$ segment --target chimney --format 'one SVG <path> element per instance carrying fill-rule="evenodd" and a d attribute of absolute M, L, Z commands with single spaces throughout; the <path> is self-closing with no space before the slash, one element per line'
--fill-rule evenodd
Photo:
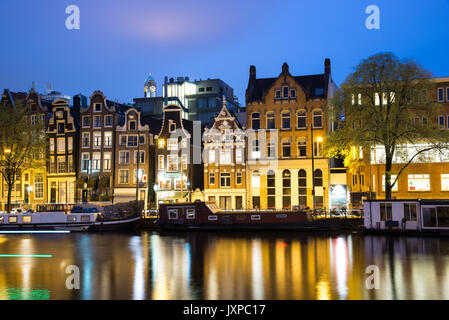
<path fill-rule="evenodd" d="M 285 74 L 289 73 L 289 67 L 287 63 L 285 61 L 282 67 L 282 73 Z"/>
<path fill-rule="evenodd" d="M 75 114 L 79 114 L 80 113 L 81 105 L 81 99 L 80 95 L 75 95 L 73 98 L 73 109 Z"/>
<path fill-rule="evenodd" d="M 253 96 L 256 79 L 256 67 L 253 65 L 251 65 L 250 68 L 250 72 L 248 85 L 246 93 L 246 100 L 247 102 L 251 101 L 251 100 Z"/>
<path fill-rule="evenodd" d="M 164 81 L 164 101 L 165 107 L 168 103 L 168 78 L 169 77 L 165 76 Z"/>
<path fill-rule="evenodd" d="M 254 82 L 256 79 L 256 67 L 253 65 L 251 65 L 250 68 L 250 79 L 249 77 L 250 82 Z"/>
<path fill-rule="evenodd" d="M 331 73 L 331 60 L 328 58 L 326 58 L 325 61 L 325 73 L 326 75 L 330 75 Z"/>

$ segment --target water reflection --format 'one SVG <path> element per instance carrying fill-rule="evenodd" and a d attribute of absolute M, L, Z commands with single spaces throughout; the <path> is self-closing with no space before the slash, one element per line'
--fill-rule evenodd
<path fill-rule="evenodd" d="M 76 234 L 54 235 L 22 235 L 0 236 L 0 254 L 36 255 L 41 254 L 52 255 L 52 258 L 20 257 L 0 257 L 0 299 L 154 299 L 158 300 L 175 299 L 299 299 L 449 299 L 449 292 L 443 289 L 449 285 L 449 239 L 425 238 L 378 237 L 357 235 L 328 235 L 284 233 L 271 234 L 259 233 L 156 233 L 144 232 L 140 234 Z M 68 275 L 64 272 L 69 265 L 79 266 L 81 273 L 81 290 L 69 290 L 64 286 Z M 380 290 L 365 289 L 366 268 L 370 265 L 377 265 L 380 271 Z"/>

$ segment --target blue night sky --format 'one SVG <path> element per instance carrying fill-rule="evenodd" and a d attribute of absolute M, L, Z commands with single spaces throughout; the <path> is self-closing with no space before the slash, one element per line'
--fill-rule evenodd
<path fill-rule="evenodd" d="M 298 75 L 323 73 L 325 57 L 331 58 L 333 78 L 339 85 L 360 60 L 378 52 L 391 51 L 400 57 L 411 57 L 438 76 L 449 76 L 449 0 L 414 1 L 354 0 L 337 1 L 325 0 L 305 1 L 225 0 L 183 0 L 160 1 L 129 0 L 125 1 L 85 0 L 2 0 L 0 9 L 1 61 L 0 89 L 9 88 L 15 91 L 28 91 L 34 79 L 38 91 L 43 93 L 47 82 L 53 83 L 53 89 L 71 95 L 81 92 L 89 97 L 95 89 L 103 90 L 108 99 L 131 103 L 133 98 L 143 96 L 143 84 L 149 73 L 157 80 L 159 94 L 164 77 L 188 76 L 192 79 L 221 78 L 235 89 L 235 93 L 243 104 L 251 64 L 257 65 L 257 77 L 272 77 L 280 74 L 282 62 L 288 62 L 291 74 Z M 380 7 L 381 30 L 365 29 L 366 7 L 372 4 Z M 66 7 L 73 4 L 80 7 L 81 30 L 66 30 Z"/>

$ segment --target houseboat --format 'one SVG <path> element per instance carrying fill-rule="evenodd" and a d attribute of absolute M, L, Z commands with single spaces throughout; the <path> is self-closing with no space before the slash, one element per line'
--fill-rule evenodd
<path fill-rule="evenodd" d="M 367 230 L 390 231 L 401 231 L 430 232 L 449 233 L 449 199 L 438 200 L 434 199 L 414 199 L 410 200 L 404 199 L 399 200 L 364 200 L 364 225 Z"/>
<path fill-rule="evenodd" d="M 112 218 L 106 218 L 102 207 L 93 205 L 81 205 L 73 206 L 68 212 L 67 207 L 59 211 L 45 211 L 48 207 L 38 207 L 38 213 L 31 210 L 24 211 L 18 210 L 11 214 L 0 214 L 0 232 L 9 231 L 69 231 L 73 232 L 94 231 L 108 231 L 129 230 L 134 229 L 142 217 Z"/>
<path fill-rule="evenodd" d="M 198 202 L 193 203 L 178 203 L 160 204 L 159 209 L 159 216 L 156 224 L 163 229 L 186 229 L 190 230 L 233 229 L 250 229 L 273 230 L 302 230 L 306 231 L 321 230 L 343 230 L 349 228 L 358 228 L 360 225 L 352 219 L 313 219 L 310 213 L 300 210 L 285 210 L 281 211 L 267 210 L 244 210 L 224 211 L 219 208 L 214 203 Z"/>

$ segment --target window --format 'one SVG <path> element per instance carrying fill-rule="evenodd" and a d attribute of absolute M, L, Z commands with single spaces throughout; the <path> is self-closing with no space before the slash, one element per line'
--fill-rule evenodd
<path fill-rule="evenodd" d="M 300 129 L 305 129 L 307 127 L 306 116 L 306 111 L 304 110 L 299 110 L 297 114 L 297 128 Z"/>
<path fill-rule="evenodd" d="M 417 204 L 415 203 L 404 203 L 404 218 L 408 221 L 417 221 Z"/>
<path fill-rule="evenodd" d="M 128 184 L 129 182 L 129 170 L 127 169 L 122 169 L 124 170 L 119 170 L 119 184 Z"/>
<path fill-rule="evenodd" d="M 121 135 L 120 138 L 120 145 L 126 145 L 127 143 L 127 136 L 123 135 Z"/>
<path fill-rule="evenodd" d="M 227 148 L 220 150 L 220 164 L 231 164 L 232 162 L 232 156 L 231 149 Z"/>
<path fill-rule="evenodd" d="M 259 171 L 254 171 L 252 175 L 252 187 L 255 188 L 260 188 L 260 175 Z"/>
<path fill-rule="evenodd" d="M 57 150 L 60 154 L 61 153 L 65 152 L 65 138 L 57 138 Z"/>
<path fill-rule="evenodd" d="M 73 151 L 73 137 L 68 137 L 68 149 L 69 153 L 71 151 Z"/>
<path fill-rule="evenodd" d="M 174 151 L 178 150 L 178 139 L 176 138 L 168 138 L 167 141 L 167 150 L 171 151 L 176 150 Z"/>
<path fill-rule="evenodd" d="M 165 162 L 164 155 L 159 155 L 158 158 L 159 170 L 163 170 L 165 166 L 164 167 Z"/>
<path fill-rule="evenodd" d="M 136 147 L 137 145 L 138 137 L 136 136 L 128 136 L 128 141 L 127 146 L 130 147 Z"/>
<path fill-rule="evenodd" d="M 385 192 L 386 186 L 385 188 L 386 184 L 385 175 L 383 175 L 382 178 L 382 191 Z M 397 192 L 398 190 L 398 182 L 396 182 L 392 189 L 393 192 Z M 391 183 L 392 183 L 396 180 L 397 176 L 398 175 L 391 175 L 390 182 Z"/>
<path fill-rule="evenodd" d="M 286 86 L 284 87 L 283 88 L 283 98 L 288 98 L 289 90 L 290 89 Z"/>
<path fill-rule="evenodd" d="M 231 187 L 231 173 L 220 173 L 220 187 Z"/>
<path fill-rule="evenodd" d="M 282 208 L 285 209 L 290 209 L 291 207 L 291 174 L 289 170 L 284 170 L 282 174 L 283 193 L 283 197 Z"/>
<path fill-rule="evenodd" d="M 94 128 L 101 128 L 102 124 L 102 117 L 100 116 L 94 116 Z"/>
<path fill-rule="evenodd" d="M 176 209 L 169 209 L 168 212 L 168 219 L 170 220 L 174 220 L 178 219 L 178 210 Z"/>
<path fill-rule="evenodd" d="M 282 129 L 289 129 L 291 128 L 290 123 L 290 112 L 285 112 L 283 113 L 282 114 Z"/>
<path fill-rule="evenodd" d="M 282 144 L 282 156 L 283 158 L 287 158 L 291 157 L 291 145 L 290 141 L 284 141 Z"/>
<path fill-rule="evenodd" d="M 313 124 L 314 128 L 321 128 L 323 127 L 322 116 L 322 111 L 320 110 L 316 110 L 314 111 L 313 112 Z"/>
<path fill-rule="evenodd" d="M 305 207 L 307 206 L 307 174 L 305 170 L 303 169 L 298 172 L 298 187 L 299 201 L 299 205 L 301 205 Z"/>
<path fill-rule="evenodd" d="M 383 221 L 392 221 L 392 203 L 379 203 L 380 207 L 380 220 Z"/>
<path fill-rule="evenodd" d="M 121 151 L 120 154 L 120 164 L 129 164 L 130 160 L 130 152 L 128 151 Z"/>
<path fill-rule="evenodd" d="M 187 209 L 186 212 L 186 219 L 195 219 L 195 209 Z"/>
<path fill-rule="evenodd" d="M 50 139 L 49 142 L 49 146 L 50 152 L 54 152 L 55 150 L 55 141 L 54 139 Z"/>
<path fill-rule="evenodd" d="M 314 157 L 322 157 L 323 155 L 323 143 L 319 137 L 313 144 L 314 144 Z"/>
<path fill-rule="evenodd" d="M 444 88 L 438 88 L 438 102 L 444 102 Z"/>
<path fill-rule="evenodd" d="M 253 113 L 252 116 L 252 129 L 255 130 L 259 130 L 260 128 L 260 113 Z"/>
<path fill-rule="evenodd" d="M 267 173 L 267 208 L 270 209 L 275 209 L 276 205 L 276 200 L 275 202 L 276 194 L 275 171 L 271 170 L 270 169 Z"/>
<path fill-rule="evenodd" d="M 446 127 L 445 126 L 445 117 L 443 116 L 439 116 L 439 126 L 442 128 Z"/>
<path fill-rule="evenodd" d="M 216 153 L 215 149 L 209 149 L 208 152 L 208 160 L 209 162 L 207 163 L 215 163 L 216 159 L 215 161 L 215 153 Z"/>
<path fill-rule="evenodd" d="M 136 130 L 136 121 L 129 121 L 129 130 Z"/>
<path fill-rule="evenodd" d="M 143 178 L 145 174 L 145 173 L 144 169 L 140 169 L 138 170 L 134 170 L 133 183 L 136 184 L 137 182 L 137 176 L 139 180 L 139 183 L 141 183 Z"/>
<path fill-rule="evenodd" d="M 113 125 L 113 116 L 111 115 L 106 115 L 105 118 L 105 127 L 112 127 Z"/>
<path fill-rule="evenodd" d="M 408 190 L 411 191 L 430 191 L 430 175 L 428 174 L 416 174 L 414 175 L 408 175 Z"/>
<path fill-rule="evenodd" d="M 267 157 L 270 158 L 275 158 L 276 156 L 276 146 L 275 142 L 268 142 L 267 147 Z"/>
<path fill-rule="evenodd" d="M 290 98 L 296 98 L 296 89 L 291 89 L 290 92 Z"/>
<path fill-rule="evenodd" d="M 167 158 L 168 162 L 167 167 L 167 172 L 177 172 L 179 171 L 178 164 L 179 160 L 177 155 L 168 155 Z"/>
<path fill-rule="evenodd" d="M 267 114 L 267 124 L 266 128 L 269 129 L 275 129 L 275 113 L 273 112 L 271 112 Z"/>
<path fill-rule="evenodd" d="M 205 88 L 204 87 L 200 87 L 199 90 L 199 92 L 204 92 L 205 90 L 204 91 Z"/>
<path fill-rule="evenodd" d="M 427 127 L 428 122 L 426 117 L 423 117 L 422 120 L 422 125 L 425 127 Z"/>
<path fill-rule="evenodd" d="M 67 168 L 67 166 L 65 156 L 58 156 L 57 159 L 58 169 L 58 173 L 65 173 Z"/>
<path fill-rule="evenodd" d="M 441 191 L 449 191 L 449 174 L 441 174 Z"/>
<path fill-rule="evenodd" d="M 90 116 L 83 116 L 82 121 L 83 119 L 82 124 L 82 126 L 85 127 L 90 127 Z"/>
<path fill-rule="evenodd" d="M 244 150 L 241 148 L 237 148 L 236 151 L 236 162 L 237 164 L 241 164 L 244 163 Z"/>
<path fill-rule="evenodd" d="M 172 133 L 176 131 L 176 123 L 169 123 L 169 132 Z"/>
<path fill-rule="evenodd" d="M 112 132 L 105 132 L 104 135 L 104 146 L 107 147 L 112 147 Z"/>
<path fill-rule="evenodd" d="M 206 87 L 206 91 L 208 92 L 212 91 L 212 87 Z"/>
<path fill-rule="evenodd" d="M 209 185 L 215 185 L 215 173 L 213 172 L 209 172 Z"/>
<path fill-rule="evenodd" d="M 90 157 L 89 153 L 83 153 L 82 156 L 82 171 L 87 171 L 91 168 L 89 168 L 90 161 Z"/>
<path fill-rule="evenodd" d="M 90 147 L 90 133 L 83 133 L 83 137 L 82 141 L 83 141 L 82 143 L 83 147 Z"/>
<path fill-rule="evenodd" d="M 314 186 L 317 187 L 323 187 L 323 174 L 321 169 L 316 169 L 314 172 Z"/>
<path fill-rule="evenodd" d="M 259 140 L 252 140 L 252 158 L 255 159 L 259 159 L 261 157 L 260 148 Z"/>
<path fill-rule="evenodd" d="M 96 171 L 100 171 L 101 169 L 101 162 L 100 164 L 101 158 L 101 153 L 97 152 L 94 152 L 93 154 L 92 165 L 92 169 Z"/>
<path fill-rule="evenodd" d="M 94 139 L 93 143 L 93 147 L 96 148 L 101 148 L 102 139 L 102 135 L 101 132 L 94 132 L 93 135 L 93 139 Z"/>
<path fill-rule="evenodd" d="M 101 104 L 99 103 L 95 103 L 94 106 L 94 111 L 97 112 L 101 112 Z"/>
<path fill-rule="evenodd" d="M 104 153 L 104 170 L 106 171 L 110 171 L 111 169 L 111 153 L 107 152 L 109 153 Z"/>
<path fill-rule="evenodd" d="M 236 183 L 237 185 L 241 185 L 242 183 L 242 172 L 236 172 Z"/>
<path fill-rule="evenodd" d="M 9 223 L 17 223 L 17 216 L 10 216 L 8 220 Z"/>
<path fill-rule="evenodd" d="M 59 134 L 63 134 L 65 129 L 64 127 L 65 127 L 64 123 L 63 122 L 59 122 L 57 125 L 57 133 Z"/>
<path fill-rule="evenodd" d="M 298 141 L 298 157 L 301 158 L 307 157 L 307 144 L 306 140 L 301 140 L 303 141 Z"/>
<path fill-rule="evenodd" d="M 44 186 L 43 175 L 41 174 L 37 174 L 35 177 L 34 181 L 35 197 L 37 199 L 42 199 L 44 196 Z"/>
<path fill-rule="evenodd" d="M 139 135 L 139 144 L 145 144 L 145 136 L 143 135 Z"/>
<path fill-rule="evenodd" d="M 275 99 L 281 99 L 281 91 L 280 90 L 276 90 L 275 93 Z"/>
<path fill-rule="evenodd" d="M 145 162 L 145 152 L 143 151 L 139 151 L 141 152 L 135 152 L 135 156 L 134 160 L 137 165 L 137 163 L 141 164 L 144 164 Z M 140 154 L 140 158 L 139 156 Z"/>
<path fill-rule="evenodd" d="M 25 223 L 31 223 L 32 221 L 32 216 L 22 216 L 22 222 Z"/>

